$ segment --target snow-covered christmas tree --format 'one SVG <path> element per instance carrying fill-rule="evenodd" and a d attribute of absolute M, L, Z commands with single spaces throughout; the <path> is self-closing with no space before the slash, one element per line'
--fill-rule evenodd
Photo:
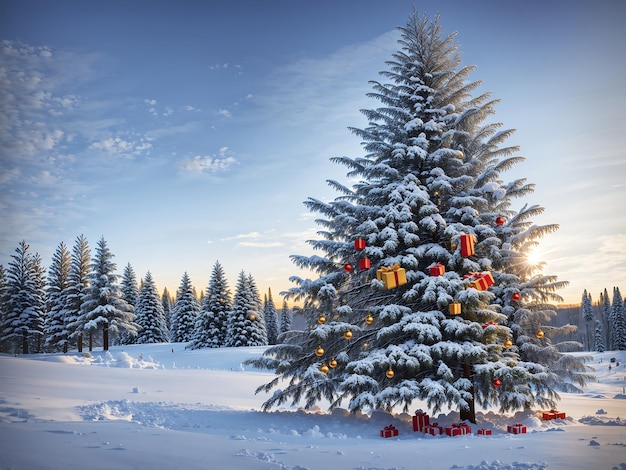
<path fill-rule="evenodd" d="M 165 317 L 163 306 L 154 281 L 150 272 L 147 272 L 143 280 L 136 302 L 135 308 L 136 322 L 138 326 L 137 336 L 135 342 L 139 344 L 167 342 L 169 337 L 169 333 Z"/>
<path fill-rule="evenodd" d="M 71 255 L 65 243 L 61 242 L 54 254 L 48 272 L 47 288 L 46 293 L 47 315 L 47 319 L 45 327 L 45 346 L 47 351 L 55 352 L 62 351 L 67 354 L 69 345 L 69 333 L 67 330 L 67 324 L 64 311 L 66 301 L 65 294 L 69 285 L 69 276 L 71 260 Z"/>
<path fill-rule="evenodd" d="M 206 295 L 202 299 L 200 312 L 195 324 L 192 341 L 187 347 L 191 349 L 207 348 L 218 348 L 226 345 L 228 326 L 228 312 L 230 311 L 232 304 L 231 294 L 223 267 L 217 260 L 213 268 Z"/>
<path fill-rule="evenodd" d="M 192 340 L 196 321 L 200 310 L 200 303 L 194 292 L 190 277 L 186 271 L 182 277 L 177 293 L 175 302 L 171 312 L 170 339 L 173 342 L 186 342 Z"/>
<path fill-rule="evenodd" d="M 45 275 L 39 254 L 31 252 L 29 244 L 23 239 L 18 245 L 12 258 L 8 265 L 6 284 L 2 293 L 3 318 L 0 327 L 0 343 L 4 351 L 13 353 L 20 352 L 27 354 L 31 352 L 40 352 L 44 333 L 45 309 Z"/>
<path fill-rule="evenodd" d="M 118 281 L 119 276 L 115 273 L 116 265 L 113 261 L 114 256 L 110 250 L 103 236 L 98 242 L 95 255 L 91 263 L 90 285 L 86 288 L 81 307 L 80 325 L 82 330 L 89 336 L 90 351 L 93 347 L 94 335 L 98 330 L 102 330 L 102 345 L 104 350 L 108 350 L 110 336 L 114 344 L 120 337 L 135 336 L 137 332 L 133 307 L 123 300 L 121 291 Z"/>
<path fill-rule="evenodd" d="M 564 356 L 544 339 L 543 323 L 551 316 L 547 301 L 559 299 L 553 291 L 564 285 L 551 276 L 537 276 L 538 266 L 519 267 L 519 259 L 528 264 L 526 251 L 557 226 L 530 228 L 528 218 L 543 210 L 534 206 L 511 210 L 512 199 L 532 194 L 532 186 L 520 180 L 505 184 L 500 174 L 524 158 L 515 155 L 519 149 L 502 145 L 514 131 L 500 129 L 501 124 L 487 122 L 497 102 L 488 93 L 472 96 L 480 82 L 468 80 L 474 66 L 462 66 L 454 34 L 445 37 L 436 17 L 433 21 L 414 12 L 401 32 L 400 49 L 387 64 L 389 69 L 380 73 L 388 82 L 373 81 L 370 97 L 382 103 L 380 107 L 363 111 L 370 124 L 364 129 L 351 129 L 363 142 L 365 155 L 358 158 L 341 157 L 332 160 L 349 168 L 347 177 L 358 181 L 349 187 L 333 180 L 328 183 L 341 194 L 332 203 L 310 198 L 304 203 L 312 211 L 320 214 L 321 239 L 308 242 L 323 255 L 291 256 L 296 265 L 319 274 L 318 279 L 291 278 L 296 285 L 285 294 L 300 303 L 310 319 L 307 331 L 289 334 L 284 344 L 268 349 L 264 357 L 251 363 L 274 370 L 278 377 L 256 391 L 270 391 L 284 380 L 290 385 L 276 392 L 265 403 L 265 409 L 289 401 L 311 407 L 326 398 L 334 408 L 346 400 L 351 410 L 405 408 L 422 399 L 435 414 L 446 405 L 460 410 L 462 419 L 475 420 L 474 404 L 499 406 L 502 412 L 533 406 L 554 407 L 560 385 L 551 366 L 558 367 Z M 539 347 L 551 353 L 546 363 L 530 357 Z M 584 374 L 574 374 L 575 380 L 584 380 Z M 569 382 L 560 389 L 576 389 Z"/>
<path fill-rule="evenodd" d="M 232 347 L 251 346 L 258 346 L 267 345 L 267 337 L 262 308 L 257 288 L 251 275 L 247 275 L 243 270 L 239 274 L 232 306 L 228 316 L 228 329 L 226 342 L 226 346 Z"/>

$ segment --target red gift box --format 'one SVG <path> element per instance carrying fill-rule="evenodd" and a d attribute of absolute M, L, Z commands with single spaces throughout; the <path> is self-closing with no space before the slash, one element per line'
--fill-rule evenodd
<path fill-rule="evenodd" d="M 471 256 L 475 254 L 474 243 L 475 243 L 475 239 L 474 235 L 468 234 L 464 234 L 460 236 L 461 252 L 461 256 L 466 257 Z"/>
<path fill-rule="evenodd" d="M 543 419 L 545 420 L 560 419 L 565 419 L 566 417 L 566 413 L 562 412 L 552 409 L 552 410 L 545 412 L 543 412 Z"/>
<path fill-rule="evenodd" d="M 445 266 L 438 262 L 434 265 L 429 268 L 430 275 L 433 276 L 439 276 L 444 274 L 445 272 Z"/>
<path fill-rule="evenodd" d="M 488 287 L 494 284 L 494 279 L 491 272 L 482 272 L 484 273 L 474 274 L 471 278 L 471 282 L 470 287 L 483 291 L 488 289 Z"/>
<path fill-rule="evenodd" d="M 448 436 L 453 436 L 469 434 L 471 433 L 471 427 L 464 423 L 460 423 L 458 424 L 454 424 L 451 426 L 445 428 L 446 434 Z"/>
<path fill-rule="evenodd" d="M 363 270 L 368 269 L 371 267 L 371 263 L 369 258 L 364 258 L 359 260 L 359 269 Z"/>
<path fill-rule="evenodd" d="M 429 417 L 426 413 L 421 410 L 417 410 L 413 419 L 413 428 L 414 432 L 425 432 L 424 428 L 429 425 Z"/>
<path fill-rule="evenodd" d="M 486 429 L 482 428 L 477 430 L 477 434 L 482 435 L 492 435 L 492 431 L 490 429 Z"/>
<path fill-rule="evenodd" d="M 521 424 L 520 423 L 516 423 L 516 424 L 507 426 L 507 432 L 515 434 L 523 434 L 527 432 L 527 428 Z"/>
<path fill-rule="evenodd" d="M 400 268 L 398 264 L 391 267 L 386 267 L 384 266 L 376 271 L 377 279 L 383 282 L 386 289 L 391 289 L 403 285 L 407 283 L 406 272 L 405 268 Z"/>
<path fill-rule="evenodd" d="M 384 428 L 384 429 L 380 431 L 381 437 L 386 438 L 395 437 L 393 436 L 398 436 L 398 430 L 393 425 L 389 425 Z"/>
<path fill-rule="evenodd" d="M 443 427 L 439 426 L 437 422 L 433 422 L 428 425 L 424 426 L 424 433 L 430 434 L 434 436 L 437 435 L 441 435 L 443 432 Z"/>
<path fill-rule="evenodd" d="M 364 250 L 366 246 L 366 244 L 365 240 L 361 238 L 357 238 L 354 242 L 354 248 L 357 250 Z"/>

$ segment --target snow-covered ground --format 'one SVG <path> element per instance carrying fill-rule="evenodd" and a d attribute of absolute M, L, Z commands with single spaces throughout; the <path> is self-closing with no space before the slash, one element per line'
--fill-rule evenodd
<path fill-rule="evenodd" d="M 567 413 L 567 420 L 542 421 L 540 410 L 503 417 L 494 410 L 480 410 L 472 435 L 457 437 L 435 437 L 413 432 L 410 414 L 375 413 L 352 415 L 344 410 L 307 412 L 287 407 L 271 412 L 260 412 L 265 395 L 253 395 L 256 387 L 271 380 L 271 373 L 242 366 L 244 359 L 261 354 L 264 348 L 232 348 L 185 351 L 183 343 L 114 347 L 108 353 L 0 356 L 0 469 L 319 469 L 330 470 L 353 469 L 626 469 L 626 419 L 626 370 L 626 351 L 595 354 L 591 365 L 597 378 L 581 395 L 563 394 L 559 409 Z M 458 413 L 452 412 L 431 418 L 443 426 L 458 422 Z M 398 437 L 381 439 L 380 430 L 391 423 L 400 431 Z M 517 423 L 527 425 L 527 434 L 507 434 L 506 426 Z M 476 428 L 491 428 L 492 436 L 476 435 Z M 416 402 L 411 414 L 421 406 Z"/>

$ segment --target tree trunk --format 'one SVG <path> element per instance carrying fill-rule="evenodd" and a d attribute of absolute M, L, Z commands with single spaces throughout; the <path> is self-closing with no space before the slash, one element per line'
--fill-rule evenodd
<path fill-rule="evenodd" d="M 468 403 L 469 409 L 460 409 L 460 418 L 462 421 L 466 420 L 472 423 L 476 423 L 475 407 L 474 394 L 474 388 L 472 384 L 470 391 L 472 398 Z M 471 367 L 469 363 L 463 363 L 463 377 L 471 381 L 472 380 L 471 373 Z"/>
<path fill-rule="evenodd" d="M 104 351 L 108 351 L 109 347 L 109 333 L 108 324 L 105 324 L 103 327 L 103 349 Z"/>
<path fill-rule="evenodd" d="M 24 329 L 22 339 L 22 352 L 23 354 L 27 354 L 29 353 L 28 338 L 27 333 Z"/>
<path fill-rule="evenodd" d="M 88 346 L 89 344 L 89 352 L 92 352 L 93 348 L 93 332 L 91 331 L 89 331 Z"/>

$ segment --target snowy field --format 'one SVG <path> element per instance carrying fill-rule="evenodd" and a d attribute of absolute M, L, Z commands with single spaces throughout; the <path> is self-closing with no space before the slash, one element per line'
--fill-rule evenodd
<path fill-rule="evenodd" d="M 566 420 L 542 421 L 540 410 L 503 417 L 493 410 L 478 410 L 478 422 L 471 435 L 456 437 L 430 436 L 412 431 L 411 414 L 421 406 L 417 402 L 409 414 L 372 413 L 352 416 L 344 410 L 307 412 L 287 407 L 271 412 L 260 412 L 265 395 L 253 395 L 256 387 L 269 381 L 272 374 L 242 366 L 244 359 L 261 354 L 264 348 L 232 348 L 184 351 L 184 344 L 117 346 L 107 353 L 96 351 L 90 354 L 12 356 L 0 355 L 0 469 L 305 469 L 339 470 L 344 469 L 626 469 L 626 419 L 626 394 L 626 351 L 595 354 L 591 363 L 596 379 L 581 395 L 563 394 L 559 409 L 567 414 Z M 458 413 L 452 412 L 431 418 L 443 426 L 458 422 Z M 398 437 L 382 439 L 379 431 L 391 423 L 400 431 Z M 529 432 L 516 435 L 505 432 L 508 424 L 523 423 Z M 492 429 L 492 436 L 476 435 L 477 428 Z"/>

